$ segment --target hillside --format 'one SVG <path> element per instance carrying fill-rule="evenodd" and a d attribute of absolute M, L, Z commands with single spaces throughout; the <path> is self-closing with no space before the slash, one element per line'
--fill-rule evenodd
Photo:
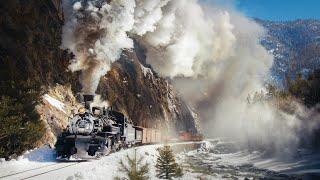
<path fill-rule="evenodd" d="M 255 20 L 265 28 L 267 32 L 267 36 L 261 41 L 262 45 L 271 53 L 275 56 L 274 63 L 271 71 L 273 76 L 279 85 L 286 85 L 286 78 L 295 78 L 299 73 L 305 76 L 305 77 L 316 69 L 320 67 L 320 20 L 300 20 L 285 22 L 278 22 L 266 21 L 257 19 Z"/>
<path fill-rule="evenodd" d="M 63 21 L 62 11 L 59 0 L 52 1 L 13 1 L 0 3 L 0 11 L 1 15 L 0 20 L 0 77 L 1 75 L 0 90 L 1 97 L 0 102 L 1 106 L 0 117 L 1 121 L 0 148 L 0 157 L 7 157 L 13 154 L 17 155 L 28 149 L 33 148 L 42 144 L 41 140 L 47 131 L 46 122 L 42 121 L 40 114 L 36 111 L 36 106 L 42 101 L 41 97 L 47 91 L 48 87 L 53 86 L 57 83 L 64 85 L 71 84 L 76 89 L 78 76 L 67 71 L 68 61 L 72 55 L 67 51 L 59 48 L 61 41 L 61 36 Z"/>

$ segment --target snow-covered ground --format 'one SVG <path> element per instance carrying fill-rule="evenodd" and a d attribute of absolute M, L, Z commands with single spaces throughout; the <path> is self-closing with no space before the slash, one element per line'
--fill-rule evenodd
<path fill-rule="evenodd" d="M 75 179 L 88 179 L 92 180 L 97 179 L 104 179 L 102 180 L 114 179 L 114 177 L 123 177 L 123 173 L 119 171 L 119 162 L 128 155 L 133 155 L 135 148 L 137 151 L 137 155 L 143 156 L 150 165 L 150 170 L 149 177 L 152 179 L 157 179 L 155 176 L 155 170 L 154 166 L 157 158 L 157 148 L 162 145 L 146 145 L 117 152 L 109 155 L 98 160 L 94 160 L 86 162 L 56 162 L 55 159 L 54 151 L 48 147 L 44 147 L 39 149 L 34 150 L 15 160 L 0 163 L 0 179 L 47 179 L 45 180 L 54 179 L 66 179 L 70 180 Z M 174 143 L 177 144 L 192 144 L 190 143 Z M 188 179 L 186 176 L 184 179 Z"/>
<path fill-rule="evenodd" d="M 126 154 L 132 154 L 134 151 L 133 147 L 132 149 L 123 150 L 119 152 L 111 154 L 98 160 L 94 160 L 87 162 L 56 162 L 54 156 L 54 151 L 48 148 L 49 147 L 45 147 L 36 150 L 19 158 L 18 160 L 13 160 L 8 162 L 4 162 L 0 163 L 0 178 L 7 175 L 11 175 L 17 173 L 16 175 L 5 177 L 5 179 L 22 179 L 26 178 L 31 177 L 31 179 L 69 179 L 67 180 L 76 179 L 105 179 L 112 179 L 117 176 L 121 177 L 122 173 L 118 169 L 119 163 L 121 159 L 125 157 Z M 155 155 L 157 146 L 160 145 L 150 145 L 136 148 L 137 150 L 137 154 L 145 157 L 148 162 L 152 164 L 156 157 Z M 154 170 L 151 168 L 152 172 Z"/>
<path fill-rule="evenodd" d="M 256 178 L 287 179 L 304 177 L 311 174 L 311 179 L 320 175 L 320 156 L 308 153 L 291 159 L 267 156 L 263 153 L 257 151 L 251 152 L 234 148 L 233 142 L 214 140 L 195 143 L 191 142 L 179 143 L 170 144 L 175 151 L 178 163 L 182 165 L 184 169 L 184 176 L 180 179 L 242 179 L 247 178 L 252 179 Z M 155 175 L 156 174 L 154 166 L 156 162 L 157 154 L 157 148 L 163 145 L 146 145 L 117 152 L 109 155 L 98 160 L 94 160 L 87 162 L 56 162 L 53 150 L 48 147 L 39 148 L 28 153 L 16 160 L 4 162 L 0 162 L 0 179 L 61 179 L 75 180 L 78 179 L 91 179 L 89 180 L 102 179 L 107 180 L 116 177 L 124 177 L 124 175 L 119 169 L 119 163 L 127 154 L 132 155 L 137 149 L 137 155 L 143 156 L 150 165 L 150 171 L 149 175 L 150 179 L 157 179 Z"/>

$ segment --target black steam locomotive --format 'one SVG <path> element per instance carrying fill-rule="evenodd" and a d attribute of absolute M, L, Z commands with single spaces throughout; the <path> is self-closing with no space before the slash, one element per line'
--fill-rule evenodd
<path fill-rule="evenodd" d="M 79 109 L 77 114 L 74 115 L 69 121 L 67 128 L 58 138 L 55 146 L 56 146 L 57 159 L 88 159 L 100 157 L 109 154 L 110 152 L 118 150 L 122 148 L 129 147 L 142 141 L 136 138 L 137 134 L 142 134 L 141 129 L 134 127 L 132 123 L 124 114 L 105 107 L 91 107 L 90 104 L 93 100 L 94 95 L 83 95 L 85 107 Z"/>

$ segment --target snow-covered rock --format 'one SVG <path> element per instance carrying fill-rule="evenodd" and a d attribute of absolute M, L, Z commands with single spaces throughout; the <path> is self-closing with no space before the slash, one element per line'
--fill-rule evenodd
<path fill-rule="evenodd" d="M 63 112 L 66 113 L 65 109 L 63 108 L 65 108 L 65 104 L 54 98 L 47 94 L 45 94 L 44 97 L 44 99 L 50 103 L 50 104 L 58 109 Z"/>
<path fill-rule="evenodd" d="M 141 69 L 144 75 L 144 77 L 153 79 L 153 73 L 151 69 L 146 67 L 141 64 L 140 65 Z"/>
<path fill-rule="evenodd" d="M 261 39 L 261 44 L 266 48 L 268 52 L 274 56 L 274 63 L 271 70 L 272 79 L 276 81 L 280 86 L 284 85 L 287 77 L 294 78 L 299 72 L 306 76 L 304 69 L 309 69 L 310 71 L 308 73 L 312 72 L 316 69 L 320 68 L 320 55 L 319 51 L 320 45 L 320 20 L 300 20 L 284 22 L 278 22 L 268 21 L 257 19 L 255 20 L 264 27 L 266 31 L 266 36 Z"/>

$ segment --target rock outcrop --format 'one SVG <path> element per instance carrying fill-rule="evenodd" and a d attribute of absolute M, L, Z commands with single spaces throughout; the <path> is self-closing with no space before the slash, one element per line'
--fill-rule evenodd
<path fill-rule="evenodd" d="M 136 44 L 135 49 L 124 51 L 120 59 L 113 64 L 109 73 L 101 79 L 97 92 L 102 95 L 103 98 L 107 99 L 112 107 L 122 112 L 130 117 L 136 125 L 148 127 L 158 127 L 163 126 L 168 127 L 176 132 L 181 131 L 186 131 L 197 132 L 197 123 L 192 112 L 188 106 L 180 97 L 168 80 L 158 76 L 156 72 L 153 71 L 152 67 L 145 63 L 144 50 Z"/>

